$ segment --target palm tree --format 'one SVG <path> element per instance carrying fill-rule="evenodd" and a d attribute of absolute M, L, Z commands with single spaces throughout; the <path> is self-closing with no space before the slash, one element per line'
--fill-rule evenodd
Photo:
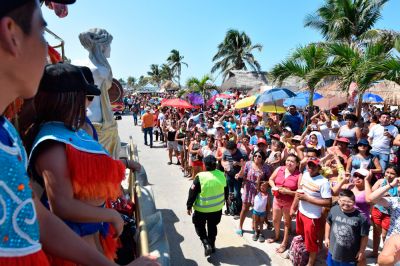
<path fill-rule="evenodd" d="M 316 11 L 316 15 L 311 14 L 306 17 L 305 22 L 305 27 L 311 27 L 319 31 L 327 41 L 341 41 L 349 44 L 361 41 L 381 17 L 381 10 L 388 0 L 325 0 L 325 4 Z"/>
<path fill-rule="evenodd" d="M 137 79 L 135 77 L 129 76 L 127 80 L 127 83 L 126 83 L 128 87 L 132 89 L 136 89 L 137 85 Z"/>
<path fill-rule="evenodd" d="M 228 77 L 231 70 L 247 70 L 249 66 L 253 70 L 258 72 L 261 70 L 261 66 L 252 53 L 254 49 L 255 50 L 262 51 L 262 45 L 258 44 L 253 45 L 249 36 L 244 32 L 239 32 L 238 30 L 234 30 L 230 29 L 232 30 L 228 30 L 224 39 L 218 46 L 218 52 L 214 55 L 213 59 L 214 65 L 211 70 L 211 74 L 219 70 L 223 75 L 224 80 Z"/>
<path fill-rule="evenodd" d="M 323 80 L 326 76 L 325 68 L 327 67 L 329 57 L 327 52 L 321 44 L 310 44 L 306 46 L 301 46 L 295 50 L 293 54 L 289 58 L 274 66 L 270 74 L 274 82 L 282 83 L 286 79 L 290 77 L 297 77 L 304 80 L 310 93 L 309 100 L 309 106 L 313 106 L 313 98 L 315 89 L 318 83 Z"/>
<path fill-rule="evenodd" d="M 168 64 L 171 68 L 174 75 L 175 76 L 176 76 L 178 82 L 179 88 L 181 87 L 180 82 L 181 71 L 182 65 L 184 65 L 188 68 L 188 64 L 182 61 L 184 58 L 184 56 L 181 56 L 178 50 L 174 49 L 170 51 L 172 52 L 171 53 L 167 59 L 167 62 Z"/>
<path fill-rule="evenodd" d="M 394 55 L 394 56 L 388 59 L 383 61 L 377 68 L 382 72 L 384 76 L 383 78 L 389 80 L 393 81 L 400 85 L 400 58 L 398 55 Z M 400 39 L 397 39 L 394 44 L 394 48 L 397 52 L 397 54 L 400 53 Z"/>
<path fill-rule="evenodd" d="M 161 75 L 162 81 L 173 81 L 171 80 L 175 77 L 174 76 L 173 72 L 169 65 L 165 64 L 164 63 L 161 67 Z"/>
<path fill-rule="evenodd" d="M 140 88 L 148 84 L 149 82 L 149 78 L 142 75 L 141 75 L 138 80 L 137 85 L 138 88 Z"/>
<path fill-rule="evenodd" d="M 188 88 L 186 92 L 195 92 L 200 93 L 203 97 L 204 101 L 206 101 L 208 97 L 208 91 L 210 91 L 217 88 L 216 87 L 216 86 L 211 83 L 212 79 L 210 75 L 205 75 L 200 79 L 193 77 L 189 78 L 186 83 L 187 88 Z"/>
<path fill-rule="evenodd" d="M 358 95 L 357 114 L 360 114 L 363 93 L 375 83 L 383 79 L 388 72 L 383 71 L 382 66 L 386 63 L 390 62 L 393 58 L 390 51 L 385 44 L 379 43 L 368 43 L 364 49 L 355 44 L 339 43 L 333 43 L 326 46 L 332 59 L 329 66 L 325 69 L 329 76 L 335 76 L 338 80 L 341 88 L 347 91 L 351 83 L 353 82 L 357 84 Z"/>
<path fill-rule="evenodd" d="M 161 88 L 160 87 L 162 80 L 161 69 L 160 69 L 158 64 L 154 64 L 150 65 L 150 71 L 146 73 L 149 77 L 149 81 L 151 82 L 159 88 Z"/>

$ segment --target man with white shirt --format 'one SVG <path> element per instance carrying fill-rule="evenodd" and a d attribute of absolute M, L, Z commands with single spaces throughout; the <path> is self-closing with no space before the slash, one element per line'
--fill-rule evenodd
<path fill-rule="evenodd" d="M 370 153 L 378 158 L 383 171 L 384 173 L 389 163 L 390 150 L 392 145 L 393 141 L 398 134 L 398 129 L 395 125 L 390 125 L 390 114 L 385 112 L 381 113 L 379 121 L 381 123 L 376 125 L 371 128 L 368 134 L 368 140 L 372 148 Z"/>
<path fill-rule="evenodd" d="M 327 206 L 331 206 L 331 201 L 332 195 L 329 180 L 319 174 L 321 168 L 319 159 L 315 157 L 310 157 L 307 162 L 307 167 L 300 181 L 300 187 L 302 191 L 298 191 L 290 211 L 292 216 L 298 208 L 296 219 L 296 235 L 302 235 L 305 243 L 306 249 L 310 254 L 308 265 L 314 265 L 319 248 L 319 234 L 321 226 L 323 226 L 321 218 L 322 211 L 322 207 Z"/>

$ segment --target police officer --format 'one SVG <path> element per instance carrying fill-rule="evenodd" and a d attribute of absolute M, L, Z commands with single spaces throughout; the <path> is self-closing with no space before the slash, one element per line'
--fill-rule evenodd
<path fill-rule="evenodd" d="M 209 256 L 210 254 L 215 252 L 215 241 L 217 233 L 217 226 L 221 220 L 222 210 L 228 193 L 225 176 L 223 172 L 216 169 L 217 165 L 217 160 L 212 154 L 202 159 L 205 165 L 206 171 L 197 174 L 189 191 L 189 196 L 187 202 L 187 211 L 188 215 L 192 215 L 192 206 L 194 210 L 192 219 L 196 232 L 200 238 L 204 247 L 205 252 L 205 256 Z M 206 228 L 206 222 L 207 224 L 207 231 Z"/>

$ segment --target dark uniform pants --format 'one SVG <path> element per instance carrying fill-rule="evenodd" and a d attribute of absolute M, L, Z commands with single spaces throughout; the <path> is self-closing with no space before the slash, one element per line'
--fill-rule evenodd
<path fill-rule="evenodd" d="M 195 227 L 196 232 L 199 237 L 200 237 L 201 241 L 208 240 L 209 243 L 214 247 L 217 234 L 217 225 L 220 223 L 222 214 L 222 210 L 220 210 L 220 211 L 208 213 L 204 213 L 196 211 L 195 210 L 192 217 L 192 221 Z M 206 228 L 206 222 L 207 224 L 207 231 Z"/>

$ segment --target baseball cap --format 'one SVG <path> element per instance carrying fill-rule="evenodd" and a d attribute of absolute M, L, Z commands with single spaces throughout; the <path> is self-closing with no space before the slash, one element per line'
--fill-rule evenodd
<path fill-rule="evenodd" d="M 316 165 L 319 165 L 320 164 L 320 160 L 319 159 L 315 157 L 312 157 L 307 160 L 307 164 L 312 163 Z"/>
<path fill-rule="evenodd" d="M 4 17 L 6 15 L 12 11 L 28 3 L 33 2 L 35 1 L 33 0 L 1 0 L 0 3 L 0 18 Z M 76 0 L 52 0 L 51 2 L 62 4 L 71 4 L 75 3 Z M 39 1 L 42 2 L 43 2 L 43 0 Z"/>
<path fill-rule="evenodd" d="M 344 137 L 341 137 L 335 140 L 338 142 L 341 142 L 349 144 L 350 143 L 349 139 Z"/>
<path fill-rule="evenodd" d="M 369 172 L 367 169 L 363 169 L 359 168 L 361 169 L 357 169 L 354 173 L 353 175 L 358 174 L 364 177 L 368 176 Z"/>
<path fill-rule="evenodd" d="M 101 92 L 99 88 L 95 85 L 93 75 L 90 69 L 91 68 L 89 68 L 85 66 L 81 66 L 80 68 L 87 82 L 92 85 L 96 86 L 97 90 L 91 90 L 89 94 L 89 92 L 87 92 L 87 95 L 96 95 L 96 96 L 101 94 Z"/>
<path fill-rule="evenodd" d="M 100 95 L 100 90 L 94 85 L 89 84 L 84 75 L 79 67 L 66 63 L 58 63 L 56 64 L 50 64 L 45 66 L 45 70 L 39 85 L 39 91 L 54 92 L 75 92 L 85 90 L 87 95 Z"/>
<path fill-rule="evenodd" d="M 292 132 L 292 129 L 291 128 L 287 126 L 288 127 L 286 127 L 282 130 L 288 130 L 286 131 Z"/>
<path fill-rule="evenodd" d="M 292 139 L 292 140 L 301 141 L 302 139 L 300 135 L 295 135 Z"/>
<path fill-rule="evenodd" d="M 257 126 L 255 129 L 255 131 L 264 131 L 264 128 L 261 126 Z"/>
<path fill-rule="evenodd" d="M 262 144 L 268 145 L 265 139 L 261 138 L 259 138 L 257 142 L 257 145 Z"/>
<path fill-rule="evenodd" d="M 270 137 L 280 140 L 280 135 L 276 134 L 274 134 Z"/>

